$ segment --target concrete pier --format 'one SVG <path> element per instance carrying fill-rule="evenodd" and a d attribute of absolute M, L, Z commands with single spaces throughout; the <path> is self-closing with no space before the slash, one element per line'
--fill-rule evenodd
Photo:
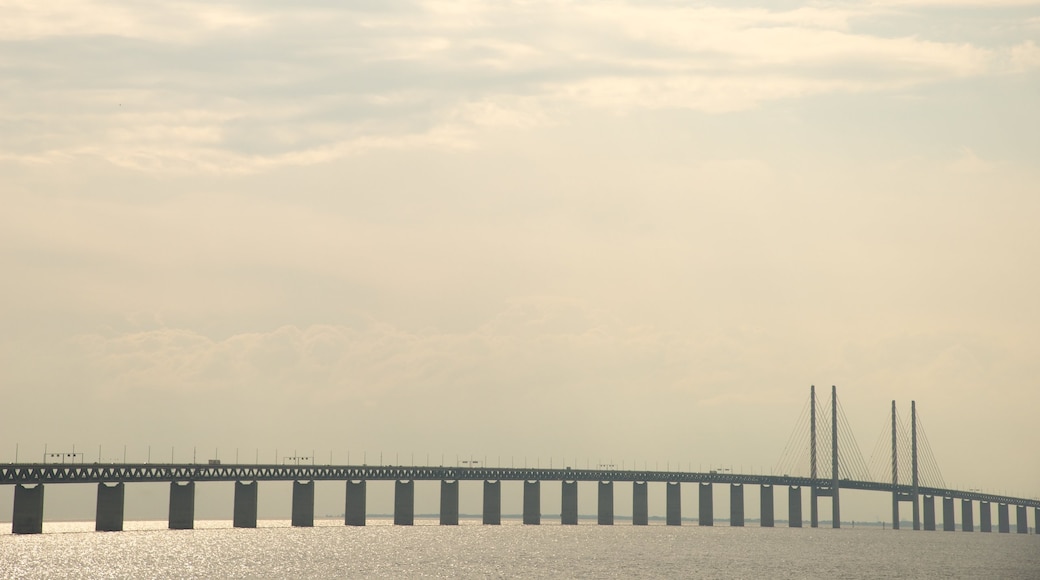
<path fill-rule="evenodd" d="M 578 487 L 576 481 L 562 481 L 561 525 L 578 525 Z"/>
<path fill-rule="evenodd" d="M 943 531 L 956 531 L 955 515 L 954 498 L 950 497 L 943 497 Z"/>
<path fill-rule="evenodd" d="M 924 520 L 923 525 L 925 531 L 936 531 L 936 526 L 935 509 L 934 496 L 922 495 L 923 513 Z"/>
<path fill-rule="evenodd" d="M 482 520 L 485 525 L 501 525 L 501 481 L 485 481 L 483 483 L 483 515 Z"/>
<path fill-rule="evenodd" d="M 677 526 L 681 525 L 681 484 L 677 482 L 666 482 L 666 525 Z"/>
<path fill-rule="evenodd" d="M 253 481 L 248 483 L 236 480 L 234 490 L 234 503 L 233 526 L 237 528 L 257 528 L 257 519 L 258 489 L 258 481 Z"/>
<path fill-rule="evenodd" d="M 44 485 L 40 484 L 30 487 L 20 484 L 16 484 L 14 492 L 14 501 L 12 519 L 12 534 L 38 534 L 42 532 L 44 497 Z"/>
<path fill-rule="evenodd" d="M 698 517 L 700 526 L 713 526 L 714 521 L 713 510 L 713 485 L 710 483 L 699 483 L 699 512 Z"/>
<path fill-rule="evenodd" d="M 796 486 L 789 486 L 789 498 L 788 502 L 789 512 L 788 517 L 789 527 L 798 528 L 802 528 L 802 499 L 801 488 Z"/>
<path fill-rule="evenodd" d="M 110 485 L 99 481 L 97 492 L 95 531 L 123 531 L 125 484 L 121 482 Z"/>
<path fill-rule="evenodd" d="M 314 492 L 315 486 L 314 481 L 293 481 L 292 496 L 292 504 L 291 525 L 294 527 L 313 527 L 314 517 Z"/>
<path fill-rule="evenodd" d="M 962 531 L 969 532 L 974 532 L 973 517 L 973 504 L 972 500 L 966 499 L 962 499 L 961 504 L 962 517 L 961 519 L 962 523 L 961 527 Z"/>
<path fill-rule="evenodd" d="M 760 504 L 761 508 L 760 517 L 760 523 L 761 527 L 774 527 L 774 498 L 772 485 L 760 485 Z"/>
<path fill-rule="evenodd" d="M 818 527 L 818 490 L 814 484 L 810 489 L 810 525 L 813 529 Z"/>
<path fill-rule="evenodd" d="M 1016 506 L 1016 533 L 1021 534 L 1028 534 L 1029 531 L 1027 518 L 1027 510 L 1026 506 Z"/>
<path fill-rule="evenodd" d="M 633 525 L 648 525 L 648 487 L 647 482 L 638 482 L 633 482 Z"/>
<path fill-rule="evenodd" d="M 194 521 L 195 481 L 190 481 L 182 483 L 172 481 L 170 487 L 169 516 L 169 522 L 168 527 L 171 529 L 193 529 Z"/>
<path fill-rule="evenodd" d="M 980 532 L 988 533 L 992 531 L 992 527 L 991 506 L 990 502 L 984 501 L 979 501 L 979 508 Z"/>
<path fill-rule="evenodd" d="M 1034 510 L 1034 527 L 1033 525 L 1034 534 L 1040 534 L 1040 507 L 1036 507 Z"/>
<path fill-rule="evenodd" d="M 614 506 L 613 481 L 600 481 L 598 484 L 598 516 L 597 521 L 598 525 L 613 525 L 614 521 Z"/>
<path fill-rule="evenodd" d="M 523 483 L 523 523 L 526 525 L 540 525 L 540 481 L 527 481 L 526 479 Z"/>
<path fill-rule="evenodd" d="M 451 481 L 441 480 L 440 507 L 440 525 L 459 525 L 459 484 L 458 480 Z"/>
<path fill-rule="evenodd" d="M 367 482 L 364 480 L 353 481 L 349 480 L 346 482 L 345 521 L 345 525 L 354 526 L 366 526 L 367 509 L 366 504 L 367 486 Z"/>
<path fill-rule="evenodd" d="M 741 484 L 730 484 L 730 527 L 744 527 L 744 486 Z"/>
<path fill-rule="evenodd" d="M 394 511 L 394 525 L 399 525 L 410 526 L 414 524 L 414 480 L 405 481 L 397 480 L 395 484 Z"/>
<path fill-rule="evenodd" d="M 999 503 L 997 507 L 998 515 L 998 533 L 1010 533 L 1010 527 L 1009 506 L 1005 503 Z"/>

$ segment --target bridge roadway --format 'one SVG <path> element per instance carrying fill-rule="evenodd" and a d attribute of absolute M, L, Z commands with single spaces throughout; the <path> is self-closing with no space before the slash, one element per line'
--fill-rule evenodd
<path fill-rule="evenodd" d="M 813 487 L 812 478 L 784 475 L 626 470 L 421 466 L 280 465 L 208 464 L 52 464 L 31 463 L 0 465 L 0 485 L 24 485 L 62 483 L 212 482 L 271 481 L 414 481 L 570 481 L 746 484 L 774 486 Z M 1040 508 L 1040 500 L 969 491 L 926 487 L 917 487 L 920 495 Z M 888 483 L 842 479 L 838 485 L 842 489 L 893 492 L 913 494 L 913 486 Z M 830 480 L 816 479 L 816 488 L 830 488 Z"/>

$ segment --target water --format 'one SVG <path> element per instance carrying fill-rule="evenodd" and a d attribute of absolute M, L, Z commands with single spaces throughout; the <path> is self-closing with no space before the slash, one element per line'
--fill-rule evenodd
<path fill-rule="evenodd" d="M 365 528 L 345 527 L 340 520 L 317 520 L 315 528 L 291 528 L 288 521 L 262 521 L 258 529 L 233 529 L 230 521 L 198 521 L 195 530 L 167 530 L 165 522 L 126 522 L 126 532 L 94 533 L 93 522 L 45 523 L 44 534 L 31 536 L 0 535 L 0 578 L 235 578 L 452 577 L 599 578 L 666 577 L 709 578 L 963 578 L 1040 579 L 1040 535 L 894 531 L 875 529 L 817 529 L 700 527 L 563 525 L 522 526 L 518 521 L 504 521 L 502 526 L 482 526 L 478 520 L 464 520 L 458 527 L 441 527 L 434 521 L 419 520 L 414 527 L 395 527 L 387 520 L 371 520 Z"/>

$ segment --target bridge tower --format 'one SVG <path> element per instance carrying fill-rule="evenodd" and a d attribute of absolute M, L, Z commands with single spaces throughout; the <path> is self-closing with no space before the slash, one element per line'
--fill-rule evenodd
<path fill-rule="evenodd" d="M 832 495 L 832 528 L 840 528 L 839 474 L 838 433 L 838 414 L 836 392 L 836 386 L 832 385 L 832 391 L 831 395 L 832 403 L 831 415 L 832 423 L 832 487 L 831 491 Z"/>
<path fill-rule="evenodd" d="M 816 403 L 815 388 L 812 384 L 810 394 L 810 477 L 811 481 L 810 506 L 810 520 L 812 529 L 818 527 L 818 519 L 817 496 L 818 492 L 817 477 L 817 456 L 816 433 Z"/>

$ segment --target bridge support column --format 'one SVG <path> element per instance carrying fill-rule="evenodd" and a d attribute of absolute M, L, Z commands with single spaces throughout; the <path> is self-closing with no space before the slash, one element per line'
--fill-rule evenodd
<path fill-rule="evenodd" d="M 632 510 L 633 516 L 633 525 L 648 525 L 648 486 L 647 482 L 641 482 L 635 481 L 633 484 L 633 506 Z"/>
<path fill-rule="evenodd" d="M 681 526 L 681 484 L 678 482 L 666 482 L 666 524 L 672 526 Z"/>
<path fill-rule="evenodd" d="M 111 486 L 103 482 L 98 482 L 97 497 L 95 531 L 123 531 L 125 485 L 122 481 Z"/>
<path fill-rule="evenodd" d="M 293 481 L 292 498 L 292 508 L 291 525 L 294 527 L 313 527 L 314 517 L 314 494 L 315 484 L 313 480 L 304 482 L 298 481 Z"/>
<path fill-rule="evenodd" d="M 254 481 L 247 483 L 240 481 L 235 481 L 234 492 L 234 502 L 233 527 L 240 528 L 257 528 L 258 481 Z"/>
<path fill-rule="evenodd" d="M 802 499 L 801 488 L 796 486 L 789 486 L 789 498 L 788 502 L 789 512 L 788 517 L 789 527 L 798 528 L 802 528 Z"/>
<path fill-rule="evenodd" d="M 194 523 L 195 481 L 190 481 L 182 483 L 172 481 L 170 487 L 169 516 L 169 521 L 168 525 L 169 529 L 193 529 Z"/>
<path fill-rule="evenodd" d="M 578 487 L 576 481 L 562 481 L 561 525 L 578 525 Z"/>
<path fill-rule="evenodd" d="M 774 527 L 774 506 L 773 485 L 760 485 L 760 523 L 761 527 Z"/>
<path fill-rule="evenodd" d="M 529 481 L 525 480 L 523 486 L 523 523 L 526 525 L 540 525 L 540 481 Z"/>
<path fill-rule="evenodd" d="M 482 522 L 486 525 L 501 525 L 501 481 L 489 481 L 485 480 L 483 483 L 483 513 Z"/>
<path fill-rule="evenodd" d="M 969 499 L 962 499 L 961 505 L 962 515 L 962 521 L 961 530 L 967 532 L 974 532 L 973 517 L 973 502 Z"/>
<path fill-rule="evenodd" d="M 936 525 L 934 496 L 924 495 L 922 498 L 924 520 L 923 525 L 925 531 L 936 531 Z"/>
<path fill-rule="evenodd" d="M 1005 503 L 998 503 L 998 533 L 1010 533 L 1009 505 Z"/>
<path fill-rule="evenodd" d="M 954 498 L 950 497 L 943 497 L 943 531 L 955 531 L 956 527 L 955 522 L 955 515 Z"/>
<path fill-rule="evenodd" d="M 440 525 L 458 525 L 459 521 L 459 484 L 458 480 L 451 481 L 441 480 L 440 510 Z"/>
<path fill-rule="evenodd" d="M 900 497 L 899 492 L 893 490 L 892 495 L 892 530 L 900 530 L 900 518 L 899 507 Z"/>
<path fill-rule="evenodd" d="M 812 485 L 810 491 L 810 525 L 813 529 L 818 527 L 818 491 L 815 485 Z"/>
<path fill-rule="evenodd" d="M 1016 533 L 1021 534 L 1028 534 L 1027 510 L 1026 506 L 1016 506 Z"/>
<path fill-rule="evenodd" d="M 744 488 L 742 484 L 730 484 L 730 527 L 744 527 Z"/>
<path fill-rule="evenodd" d="M 598 519 L 597 521 L 599 525 L 613 525 L 614 521 L 614 506 L 613 481 L 600 481 L 598 484 Z"/>
<path fill-rule="evenodd" d="M 1034 510 L 1034 526 L 1033 528 L 1034 534 L 1040 534 L 1040 507 L 1036 507 Z"/>
<path fill-rule="evenodd" d="M 712 483 L 699 483 L 699 526 L 713 526 L 714 519 L 713 512 L 713 487 Z"/>
<path fill-rule="evenodd" d="M 414 524 L 414 480 L 410 480 L 406 481 L 396 480 L 395 485 L 394 512 L 394 525 L 403 526 L 401 525 L 410 526 Z"/>
<path fill-rule="evenodd" d="M 979 509 L 980 515 L 980 532 L 988 533 L 992 531 L 992 527 L 991 506 L 990 502 L 984 501 L 980 501 Z"/>
<path fill-rule="evenodd" d="M 30 487 L 20 484 L 15 485 L 12 521 L 12 534 L 37 534 L 42 533 L 44 494 L 44 485 L 40 484 Z"/>
<path fill-rule="evenodd" d="M 367 484 L 366 480 L 353 481 L 349 480 L 346 483 L 345 514 L 345 525 L 354 526 L 366 526 L 366 504 Z"/>

